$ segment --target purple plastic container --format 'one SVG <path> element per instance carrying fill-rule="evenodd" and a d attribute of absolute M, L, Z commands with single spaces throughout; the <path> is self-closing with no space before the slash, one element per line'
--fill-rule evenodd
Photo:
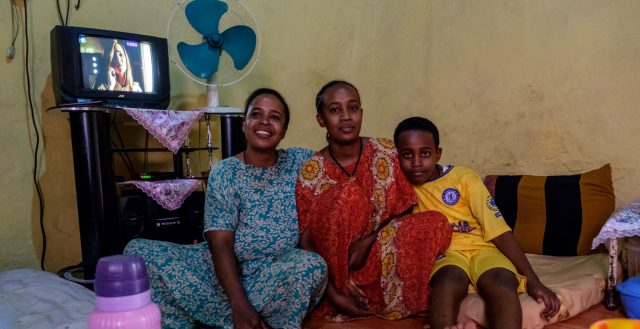
<path fill-rule="evenodd" d="M 142 258 L 136 255 L 114 255 L 99 259 L 96 268 L 96 276 L 94 286 L 96 297 L 96 306 L 89 318 L 89 329 L 161 329 L 161 316 L 159 308 L 151 301 L 148 277 L 146 267 Z"/>

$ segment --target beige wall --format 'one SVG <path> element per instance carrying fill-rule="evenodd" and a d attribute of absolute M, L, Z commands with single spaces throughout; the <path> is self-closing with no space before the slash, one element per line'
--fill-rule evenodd
<path fill-rule="evenodd" d="M 262 54 L 253 72 L 238 84 L 221 89 L 222 103 L 239 107 L 250 89 L 266 85 L 283 91 L 293 111 L 292 124 L 284 144 L 318 148 L 323 144 L 323 133 L 314 120 L 313 99 L 318 88 L 329 79 L 340 78 L 354 82 L 361 91 L 365 113 L 364 134 L 390 137 L 397 121 L 412 114 L 431 117 L 442 130 L 443 162 L 471 166 L 482 174 L 495 173 L 572 174 L 612 163 L 618 205 L 640 196 L 640 153 L 635 150 L 640 140 L 636 127 L 640 122 L 640 60 L 640 1 L 499 1 L 285 0 L 246 0 L 246 4 L 257 18 L 262 33 Z M 38 266 L 41 242 L 35 196 L 31 181 L 33 135 L 25 98 L 23 69 L 24 41 L 18 41 L 18 58 L 0 64 L 0 73 L 4 82 L 0 88 L 0 147 L 3 155 L 0 159 L 0 269 Z M 49 30 L 57 23 L 54 1 L 30 0 L 31 17 L 33 94 L 40 125 L 45 131 L 46 150 L 42 158 L 46 163 L 41 172 L 46 207 L 45 222 L 48 238 L 46 269 L 53 271 L 80 261 L 78 229 L 67 115 L 42 111 L 52 105 L 49 56 Z M 83 1 L 79 12 L 72 10 L 70 24 L 163 36 L 175 0 Z M 173 105 L 181 109 L 203 104 L 203 89 L 171 67 Z M 1 11 L 0 50 L 9 45 L 10 15 L 7 7 Z"/>

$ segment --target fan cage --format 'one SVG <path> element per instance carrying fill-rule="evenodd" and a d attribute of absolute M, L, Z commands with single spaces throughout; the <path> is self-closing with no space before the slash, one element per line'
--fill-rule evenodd
<path fill-rule="evenodd" d="M 169 21 L 167 29 L 167 35 L 170 59 L 171 63 L 175 64 L 183 73 L 194 81 L 203 85 L 213 85 L 221 87 L 230 85 L 236 83 L 248 75 L 256 64 L 260 53 L 261 45 L 261 40 L 259 28 L 256 19 L 247 8 L 238 0 L 218 0 L 226 3 L 229 7 L 227 12 L 223 15 L 219 23 L 218 30 L 221 33 L 230 27 L 238 25 L 245 25 L 252 29 L 256 34 L 256 48 L 248 64 L 241 70 L 235 70 L 231 57 L 224 50 L 221 54 L 217 72 L 210 79 L 203 79 L 192 74 L 186 67 L 180 58 L 177 49 L 178 42 L 185 42 L 189 44 L 198 44 L 203 42 L 203 38 L 190 24 L 185 14 L 185 6 L 193 0 L 185 0 L 179 2 L 172 14 Z"/>

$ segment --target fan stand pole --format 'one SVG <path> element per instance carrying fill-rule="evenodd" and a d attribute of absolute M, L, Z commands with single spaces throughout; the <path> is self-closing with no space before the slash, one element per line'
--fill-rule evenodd
<path fill-rule="evenodd" d="M 208 79 L 207 84 L 207 107 L 213 109 L 218 108 L 219 106 L 218 86 L 215 84 L 216 82 L 215 75 L 214 75 Z"/>
<path fill-rule="evenodd" d="M 223 159 L 232 156 L 241 152 L 246 149 L 246 144 L 242 130 L 243 115 L 242 109 L 237 109 L 225 107 L 220 107 L 218 91 L 215 75 L 214 75 L 207 80 L 207 107 L 214 113 L 220 115 L 221 135 L 221 154 Z"/>

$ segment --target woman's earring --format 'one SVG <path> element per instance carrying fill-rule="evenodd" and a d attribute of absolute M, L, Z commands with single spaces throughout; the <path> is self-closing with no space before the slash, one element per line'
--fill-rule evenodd
<path fill-rule="evenodd" d="M 331 144 L 331 137 L 328 131 L 326 134 L 326 140 L 328 144 Z"/>

